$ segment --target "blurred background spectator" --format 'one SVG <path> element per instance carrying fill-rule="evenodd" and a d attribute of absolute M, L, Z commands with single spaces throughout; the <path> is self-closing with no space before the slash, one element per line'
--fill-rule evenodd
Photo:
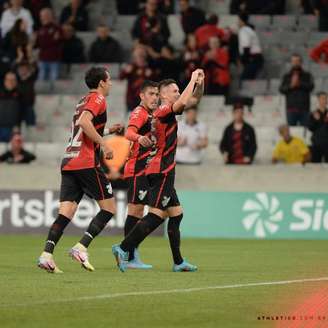
<path fill-rule="evenodd" d="M 31 13 L 33 18 L 34 24 L 33 26 L 35 31 L 39 29 L 41 24 L 40 21 L 40 11 L 44 8 L 52 8 L 52 5 L 51 0 L 24 0 L 23 5 L 24 3 L 24 7 L 28 9 Z"/>
<path fill-rule="evenodd" d="M 4 153 L 0 155 L 0 162 L 5 162 L 9 164 L 26 164 L 31 162 L 35 160 L 36 156 L 30 152 L 26 151 L 24 148 L 24 143 L 23 138 L 21 134 L 17 132 L 16 132 L 12 134 L 10 141 L 10 150 L 9 150 Z"/>
<path fill-rule="evenodd" d="M 120 73 L 120 79 L 127 79 L 128 83 L 126 94 L 126 98 L 127 110 L 131 111 L 138 105 L 140 101 L 139 96 L 140 88 L 145 79 L 153 79 L 155 76 L 155 72 L 149 66 L 147 60 L 147 56 L 146 49 L 141 46 L 136 46 L 133 52 L 132 57 L 132 63 L 128 64 L 123 67 Z"/>
<path fill-rule="evenodd" d="M 81 0 L 70 0 L 70 4 L 63 8 L 63 9 L 60 16 L 60 23 L 62 24 L 66 23 L 73 25 L 74 28 L 79 31 L 87 31 L 88 29 L 88 13 L 84 5 Z"/>
<path fill-rule="evenodd" d="M 111 36 L 110 37 L 110 32 L 109 28 L 105 25 L 99 25 L 97 28 L 97 38 L 91 45 L 89 54 L 89 58 L 90 62 L 99 63 L 118 62 L 122 62 L 122 50 L 120 45 L 118 41 Z"/>
<path fill-rule="evenodd" d="M 209 50 L 205 53 L 202 64 L 205 70 L 206 82 L 206 86 L 207 94 L 212 95 L 223 95 L 227 96 L 229 89 L 230 82 L 229 61 L 229 54 L 226 48 L 221 46 L 221 40 L 217 37 L 211 37 L 209 40 Z"/>
<path fill-rule="evenodd" d="M 179 0 L 181 16 L 181 22 L 182 28 L 186 36 L 191 33 L 194 33 L 197 28 L 205 24 L 205 15 L 204 11 L 198 8 L 191 6 L 189 0 Z"/>
<path fill-rule="evenodd" d="M 264 1 L 258 0 L 231 0 L 230 5 L 230 13 L 237 15 L 241 13 L 245 13 L 255 15 L 281 15 L 285 13 L 285 6 L 286 0 L 268 0 Z"/>
<path fill-rule="evenodd" d="M 254 128 L 249 124 L 244 121 L 244 110 L 242 104 L 235 104 L 233 108 L 233 119 L 232 123 L 227 126 L 224 131 L 222 139 L 220 143 L 219 148 L 223 156 L 224 162 L 226 164 L 251 164 L 253 161 L 256 153 L 257 147 L 256 137 Z"/>
<path fill-rule="evenodd" d="M 321 41 L 319 45 L 312 49 L 310 53 L 310 56 L 315 62 L 320 63 L 328 64 L 328 39 Z"/>
<path fill-rule="evenodd" d="M 41 10 L 40 15 L 41 26 L 37 33 L 36 46 L 39 50 L 39 80 L 45 80 L 49 79 L 53 81 L 57 79 L 59 74 L 59 64 L 62 58 L 62 53 L 63 39 L 61 27 L 56 24 L 53 14 L 52 10 L 49 8 L 45 8 Z"/>
<path fill-rule="evenodd" d="M 204 156 L 204 149 L 208 146 L 208 142 L 207 129 L 204 123 L 198 121 L 197 116 L 197 109 L 195 105 L 186 109 L 185 116 L 183 120 L 179 121 L 178 126 L 178 144 L 176 156 L 176 160 L 178 164 L 201 164 L 203 160 Z"/>
<path fill-rule="evenodd" d="M 11 30 L 15 23 L 17 19 L 21 18 L 25 21 L 27 28 L 27 32 L 29 35 L 32 33 L 33 27 L 33 19 L 29 10 L 23 8 L 23 0 L 10 0 L 10 7 L 7 9 L 2 13 L 0 25 L 2 38 L 3 37 Z"/>
<path fill-rule="evenodd" d="M 17 79 L 16 75 L 12 72 L 7 72 L 5 75 L 2 89 L 0 91 L 0 142 L 8 142 L 11 136 L 13 128 L 19 126 L 20 116 L 20 100 L 18 90 L 18 86 Z"/>
<path fill-rule="evenodd" d="M 295 126 L 299 124 L 303 126 L 306 126 L 309 113 L 310 109 L 310 95 L 314 87 L 314 81 L 312 75 L 304 70 L 302 66 L 302 58 L 299 54 L 294 54 L 291 58 L 291 68 L 289 72 L 284 75 L 280 87 L 280 92 L 286 96 L 286 107 L 287 121 L 290 126 Z"/>
<path fill-rule="evenodd" d="M 272 163 L 274 164 L 280 162 L 287 164 L 294 164 L 298 163 L 303 164 L 310 161 L 310 153 L 309 149 L 303 140 L 297 137 L 295 137 L 290 134 L 290 130 L 288 125 L 284 124 L 279 127 L 279 133 L 282 138 L 276 145 L 273 152 Z"/>
<path fill-rule="evenodd" d="M 241 75 L 241 80 L 251 80 L 256 78 L 263 66 L 263 59 L 262 50 L 258 36 L 254 29 L 248 24 L 249 16 L 246 14 L 239 14 L 239 32 L 238 36 L 239 40 L 239 52 L 242 64 L 243 64 L 243 71 Z"/>
<path fill-rule="evenodd" d="M 139 0 L 116 0 L 116 6 L 117 10 L 120 15 L 137 15 L 139 10 Z"/>
<path fill-rule="evenodd" d="M 210 14 L 207 19 L 205 24 L 197 29 L 195 32 L 195 36 L 197 41 L 197 45 L 201 50 L 205 51 L 208 49 L 209 39 L 212 37 L 217 37 L 222 40 L 223 38 L 224 40 L 225 33 L 223 29 L 219 27 L 218 28 L 219 21 L 219 17 L 215 14 Z"/>
<path fill-rule="evenodd" d="M 325 32 L 328 31 L 328 1 L 326 0 L 314 0 L 314 11 L 315 15 L 319 18 L 319 23 L 318 27 L 319 31 Z"/>
<path fill-rule="evenodd" d="M 84 47 L 83 41 L 76 35 L 75 30 L 73 26 L 69 24 L 64 24 L 62 27 L 63 39 L 63 43 L 62 62 L 66 64 L 82 63 L 85 62 L 85 58 Z"/>
<path fill-rule="evenodd" d="M 309 120 L 308 127 L 312 134 L 312 145 L 311 149 L 312 157 L 312 162 L 316 163 L 320 163 L 323 161 L 328 163 L 328 109 L 327 92 L 319 92 L 317 96 L 318 102 L 318 108 L 311 113 Z"/>
<path fill-rule="evenodd" d="M 157 0 L 147 0 L 144 11 L 138 15 L 134 23 L 132 30 L 132 35 L 133 39 L 143 44 L 147 45 L 151 47 L 156 51 L 160 51 L 163 46 L 167 44 L 170 33 L 168 26 L 166 17 L 158 12 L 158 4 Z"/>

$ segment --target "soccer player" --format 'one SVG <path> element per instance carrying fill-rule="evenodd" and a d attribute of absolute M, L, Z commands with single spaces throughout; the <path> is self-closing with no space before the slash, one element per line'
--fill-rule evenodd
<path fill-rule="evenodd" d="M 119 268 L 123 272 L 128 268 L 125 261 L 129 251 L 138 245 L 154 230 L 161 225 L 167 214 L 169 215 L 168 228 L 168 234 L 174 262 L 173 269 L 174 272 L 188 271 L 196 271 L 197 267 L 189 263 L 181 257 L 180 248 L 180 225 L 183 215 L 183 211 L 174 187 L 175 173 L 175 155 L 177 144 L 177 125 L 176 116 L 182 113 L 193 95 L 199 100 L 203 93 L 204 87 L 204 72 L 198 69 L 193 72 L 189 83 L 181 95 L 180 95 L 178 86 L 174 80 L 164 80 L 159 83 L 159 89 L 161 105 L 153 112 L 154 122 L 152 125 L 152 136 L 156 145 L 156 149 L 150 155 L 149 161 L 146 170 L 149 186 L 149 193 L 148 197 L 149 213 L 141 220 L 135 226 L 129 235 L 122 241 L 120 245 L 113 245 L 112 250 Z"/>
<path fill-rule="evenodd" d="M 142 84 L 139 95 L 141 100 L 140 105 L 135 108 L 131 113 L 126 134 L 126 138 L 132 142 L 131 154 L 125 166 L 124 173 L 124 177 L 128 182 L 128 214 L 124 228 L 124 233 L 126 237 L 133 229 L 137 223 L 144 215 L 144 207 L 147 203 L 148 195 L 148 181 L 145 175 L 145 170 L 148 158 L 152 150 L 153 142 L 150 138 L 151 133 L 152 113 L 158 106 L 159 97 L 158 84 L 152 81 L 147 80 Z M 126 265 L 128 268 L 141 269 L 149 269 L 153 267 L 143 263 L 140 259 L 139 253 L 135 247 L 134 249 L 129 250 L 129 257 Z"/>
<path fill-rule="evenodd" d="M 90 90 L 88 94 L 81 99 L 77 105 L 73 118 L 70 138 L 61 165 L 61 179 L 59 213 L 56 219 L 50 228 L 43 252 L 38 260 L 38 267 L 52 273 L 61 273 L 53 258 L 54 249 L 62 235 L 65 228 L 71 221 L 84 194 L 88 195 L 96 200 L 100 208 L 99 212 L 92 220 L 87 230 L 79 242 L 69 251 L 69 255 L 78 262 L 87 270 L 94 271 L 94 267 L 89 262 L 87 249 L 91 242 L 104 228 L 115 213 L 115 204 L 110 183 L 100 168 L 99 159 L 100 148 L 102 149 L 106 158 L 110 159 L 113 151 L 104 143 L 103 133 L 107 118 L 106 108 L 107 106 L 105 98 L 108 94 L 112 84 L 109 72 L 103 67 L 93 67 L 85 74 L 85 82 Z"/>

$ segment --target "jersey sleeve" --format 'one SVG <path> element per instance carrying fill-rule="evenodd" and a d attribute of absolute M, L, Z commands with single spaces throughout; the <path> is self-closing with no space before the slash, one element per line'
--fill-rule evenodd
<path fill-rule="evenodd" d="M 158 118 L 165 118 L 176 114 L 174 114 L 172 105 L 161 105 L 163 106 L 159 106 L 155 113 L 155 116 Z"/>
<path fill-rule="evenodd" d="M 148 117 L 148 115 L 144 113 L 141 109 L 136 109 L 131 113 L 128 125 L 128 127 L 136 127 L 138 131 L 146 122 Z"/>
<path fill-rule="evenodd" d="M 101 95 L 95 95 L 91 97 L 85 105 L 83 110 L 85 111 L 89 111 L 90 112 L 95 116 L 99 115 L 103 110 L 105 106 L 105 98 Z"/>

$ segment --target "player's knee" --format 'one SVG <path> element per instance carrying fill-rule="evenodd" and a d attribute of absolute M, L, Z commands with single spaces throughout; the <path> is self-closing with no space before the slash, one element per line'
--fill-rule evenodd
<path fill-rule="evenodd" d="M 101 209 L 106 211 L 109 212 L 111 212 L 114 216 L 116 213 L 116 205 L 112 197 L 111 199 L 109 199 L 98 201 L 98 204 Z"/>
<path fill-rule="evenodd" d="M 144 214 L 144 206 L 142 205 L 129 204 L 128 207 L 128 215 L 133 216 L 138 218 L 142 218 Z"/>
<path fill-rule="evenodd" d="M 154 214 L 160 217 L 160 218 L 165 219 L 166 217 L 166 212 L 160 209 L 152 207 L 150 207 L 149 210 L 149 212 Z"/>
<path fill-rule="evenodd" d="M 68 218 L 71 219 L 72 219 L 77 209 L 78 205 L 76 202 L 72 202 L 64 201 L 66 202 L 61 202 L 59 208 L 59 214 L 63 215 Z"/>

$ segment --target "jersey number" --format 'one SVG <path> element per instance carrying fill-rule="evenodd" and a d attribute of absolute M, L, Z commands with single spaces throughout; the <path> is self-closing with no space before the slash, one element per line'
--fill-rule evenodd
<path fill-rule="evenodd" d="M 73 121 L 72 124 L 71 131 L 71 135 L 70 137 L 68 146 L 71 147 L 76 147 L 76 148 L 81 146 L 82 141 L 79 140 L 80 137 L 82 132 L 82 128 L 80 126 L 75 135 L 74 134 L 74 130 L 75 125 Z"/>

